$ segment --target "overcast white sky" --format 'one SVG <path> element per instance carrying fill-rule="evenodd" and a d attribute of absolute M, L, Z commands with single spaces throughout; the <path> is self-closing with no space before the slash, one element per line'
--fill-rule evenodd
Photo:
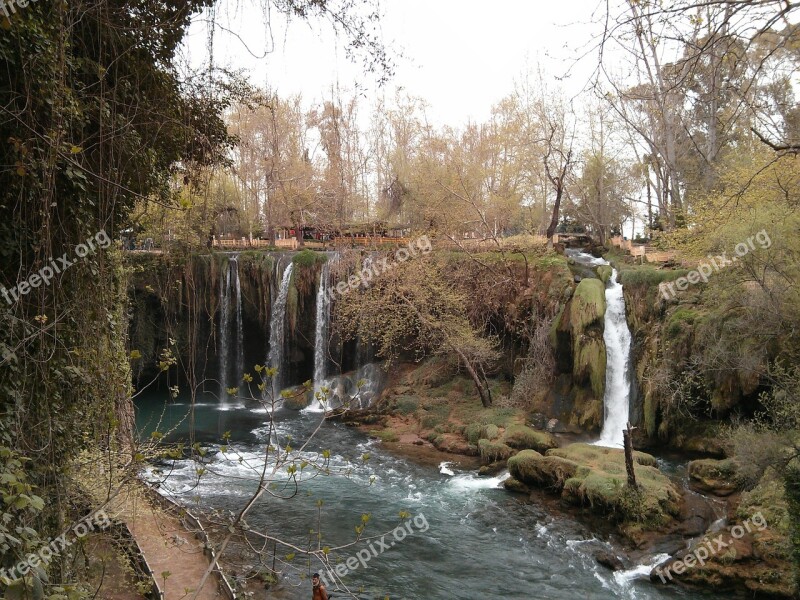
<path fill-rule="evenodd" d="M 567 92 L 574 95 L 584 86 L 594 67 L 595 52 L 575 67 L 574 60 L 591 49 L 591 37 L 597 32 L 605 3 L 598 0 L 494 0 L 383 0 L 381 29 L 384 42 L 402 51 L 395 78 L 380 92 L 359 64 L 352 64 L 345 56 L 343 40 L 337 40 L 325 24 L 296 21 L 289 23 L 274 11 L 268 28 L 261 0 L 243 0 L 218 9 L 216 20 L 219 26 L 214 43 L 215 65 L 248 69 L 254 85 L 268 85 L 282 95 L 301 93 L 308 104 L 330 95 L 331 86 L 338 84 L 343 91 L 360 87 L 370 99 L 381 93 L 392 99 L 396 86 L 429 102 L 428 114 L 435 122 L 459 125 L 470 119 L 485 120 L 493 103 L 510 93 L 522 73 L 538 64 L 554 82 L 572 69 L 573 75 L 561 83 Z M 204 16 L 193 25 L 185 52 L 195 67 L 207 63 L 207 30 Z M 221 29 L 233 31 L 241 40 Z"/>

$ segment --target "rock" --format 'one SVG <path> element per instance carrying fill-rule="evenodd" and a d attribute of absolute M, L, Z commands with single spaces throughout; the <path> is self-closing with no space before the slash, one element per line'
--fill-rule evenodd
<path fill-rule="evenodd" d="M 423 446 L 425 442 L 421 439 L 418 439 L 413 442 L 414 445 Z"/>
<path fill-rule="evenodd" d="M 530 422 L 530 426 L 536 429 L 540 430 L 544 430 L 547 425 L 547 417 L 542 413 L 534 413 L 529 416 Z"/>
<path fill-rule="evenodd" d="M 506 468 L 506 461 L 498 461 L 488 465 L 484 465 L 480 467 L 478 472 L 479 476 L 484 476 L 491 477 L 495 476 L 501 472 Z"/>
<path fill-rule="evenodd" d="M 575 275 L 574 277 L 574 281 L 575 283 L 579 283 L 581 282 L 583 278 L 579 275 Z"/>
<path fill-rule="evenodd" d="M 612 267 L 609 265 L 602 265 L 597 268 L 597 273 L 599 277 L 603 283 L 607 283 L 612 275 L 613 271 Z"/>
<path fill-rule="evenodd" d="M 715 520 L 716 516 L 709 500 L 698 494 L 691 492 L 684 493 L 684 499 L 678 519 L 681 523 L 675 531 L 687 537 L 696 537 L 706 532 L 710 524 Z"/>
<path fill-rule="evenodd" d="M 604 448 L 587 444 L 572 444 L 562 448 L 550 449 L 543 455 L 533 450 L 523 450 L 509 460 L 508 465 L 511 476 L 527 485 L 549 489 L 560 494 L 564 500 L 577 505 L 590 506 L 599 514 L 609 514 L 626 521 L 634 521 L 641 525 L 657 528 L 667 523 L 680 513 L 680 494 L 671 481 L 654 466 L 656 462 L 654 457 L 640 452 L 634 453 L 638 481 L 641 491 L 637 501 L 633 502 L 627 487 L 623 452 L 619 449 Z"/>
<path fill-rule="evenodd" d="M 513 449 L 504 443 L 500 442 L 495 442 L 485 439 L 481 439 L 478 443 L 478 448 L 480 455 L 484 462 L 489 463 L 508 459 L 514 453 Z"/>
<path fill-rule="evenodd" d="M 530 493 L 530 489 L 523 483 L 512 477 L 508 477 L 503 483 L 505 489 L 513 492 L 526 494 Z"/>
<path fill-rule="evenodd" d="M 523 425 L 512 425 L 507 428 L 502 441 L 512 448 L 521 450 L 530 449 L 543 453 L 552 448 L 558 447 L 558 443 L 554 437 L 549 433 L 538 431 Z"/>
<path fill-rule="evenodd" d="M 548 421 L 546 425 L 546 430 L 551 433 L 563 433 L 567 432 L 567 427 L 563 424 L 557 419 L 553 418 Z"/>
<path fill-rule="evenodd" d="M 435 436 L 431 441 L 436 448 L 444 452 L 469 456 L 474 456 L 478 455 L 478 448 L 459 436 L 451 434 L 441 434 Z"/>
<path fill-rule="evenodd" d="M 594 556 L 595 560 L 601 565 L 613 571 L 620 571 L 625 569 L 624 564 L 620 558 L 608 550 L 601 550 L 596 552 Z"/>
<path fill-rule="evenodd" d="M 688 472 L 692 487 L 706 493 L 711 493 L 718 496 L 728 496 L 737 490 L 739 486 L 736 480 L 738 468 L 735 462 L 730 459 L 719 460 L 711 459 L 689 461 Z"/>

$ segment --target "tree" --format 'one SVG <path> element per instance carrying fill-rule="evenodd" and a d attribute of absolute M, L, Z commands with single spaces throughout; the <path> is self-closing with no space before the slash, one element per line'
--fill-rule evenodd
<path fill-rule="evenodd" d="M 486 374 L 498 356 L 495 339 L 482 336 L 470 323 L 466 315 L 467 297 L 445 274 L 444 267 L 428 256 L 422 256 L 414 259 L 392 264 L 391 268 L 384 270 L 381 276 L 361 291 L 351 293 L 335 305 L 335 322 L 345 338 L 356 338 L 374 345 L 378 355 L 390 361 L 403 357 L 419 359 L 428 354 L 456 356 L 458 364 L 466 370 L 473 382 L 483 405 L 487 407 L 493 402 Z"/>

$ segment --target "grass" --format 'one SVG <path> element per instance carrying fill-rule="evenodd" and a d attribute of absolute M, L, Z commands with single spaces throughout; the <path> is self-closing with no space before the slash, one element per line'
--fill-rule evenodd
<path fill-rule="evenodd" d="M 683 269 L 670 270 L 657 268 L 651 265 L 634 265 L 624 267 L 621 272 L 620 279 L 623 286 L 638 286 L 655 287 L 664 282 L 670 282 L 686 275 L 690 271 Z"/>

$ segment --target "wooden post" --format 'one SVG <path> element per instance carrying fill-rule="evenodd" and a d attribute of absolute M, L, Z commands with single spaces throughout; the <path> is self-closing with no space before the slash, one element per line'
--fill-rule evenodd
<path fill-rule="evenodd" d="M 628 486 L 634 489 L 638 489 L 635 477 L 632 442 L 631 437 L 631 433 L 634 428 L 631 427 L 630 423 L 627 423 L 627 427 L 623 431 L 624 449 L 625 461 L 627 476 L 627 482 Z"/>

